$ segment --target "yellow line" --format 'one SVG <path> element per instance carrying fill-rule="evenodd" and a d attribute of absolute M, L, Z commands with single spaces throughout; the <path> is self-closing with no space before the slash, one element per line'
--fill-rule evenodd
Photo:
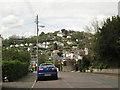
<path fill-rule="evenodd" d="M 36 79 L 35 79 L 33 84 L 32 85 L 31 89 L 29 90 L 32 90 L 32 87 L 33 89 L 35 85 L 37 80 L 37 76 Z"/>

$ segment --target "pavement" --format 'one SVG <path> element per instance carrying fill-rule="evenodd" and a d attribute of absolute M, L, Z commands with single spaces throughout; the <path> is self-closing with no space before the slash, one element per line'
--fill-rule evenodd
<path fill-rule="evenodd" d="M 13 82 L 3 82 L 2 87 L 3 87 L 2 90 L 6 90 L 10 89 L 13 90 L 11 88 L 17 89 L 21 88 L 26 89 L 31 89 L 32 88 L 34 83 L 36 80 L 36 73 L 34 72 L 29 72 L 27 75 Z"/>

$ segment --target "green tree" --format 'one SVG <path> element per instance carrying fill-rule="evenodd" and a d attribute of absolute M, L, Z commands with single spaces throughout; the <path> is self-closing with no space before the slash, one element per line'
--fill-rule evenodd
<path fill-rule="evenodd" d="M 97 21 L 93 23 L 92 24 L 93 27 L 87 28 L 90 29 L 88 30 L 93 29 L 94 32 L 95 30 L 94 38 L 92 38 L 92 44 L 95 58 L 94 57 L 95 61 L 94 65 L 99 68 L 101 67 L 104 68 L 116 68 L 120 67 L 119 64 L 120 66 L 120 54 L 119 56 L 120 52 L 119 44 L 120 38 L 120 29 L 119 31 L 120 23 L 120 17 L 116 16 L 112 16 L 112 18 L 108 18 L 103 22 L 101 26 L 97 23 L 99 22 Z"/>
<path fill-rule="evenodd" d="M 14 48 L 7 48 L 9 49 L 3 48 L 2 51 L 2 59 L 6 61 L 17 60 L 22 61 L 20 62 L 25 62 L 29 64 L 30 62 L 31 56 L 30 58 L 30 53 L 27 51 L 19 51 L 18 53 L 18 49 Z"/>
<path fill-rule="evenodd" d="M 115 67 L 117 68 L 119 64 L 118 65 L 118 61 L 120 64 L 120 54 L 119 56 L 120 52 L 120 47 L 119 49 L 117 41 L 120 39 L 120 29 L 119 31 L 120 23 L 120 17 L 113 16 L 112 19 L 108 18 L 104 23 L 104 25 L 101 29 L 100 27 L 99 39 L 98 37 L 98 44 L 100 45 L 97 45 L 99 50 L 99 52 L 97 52 L 99 55 L 99 60 L 104 63 L 109 65 L 111 67 L 115 68 Z"/>
<path fill-rule="evenodd" d="M 54 44 L 54 49 L 57 50 L 58 48 L 57 43 Z"/>
<path fill-rule="evenodd" d="M 44 63 L 49 60 L 49 58 L 47 54 L 40 54 L 38 57 L 38 62 L 39 64 Z"/>

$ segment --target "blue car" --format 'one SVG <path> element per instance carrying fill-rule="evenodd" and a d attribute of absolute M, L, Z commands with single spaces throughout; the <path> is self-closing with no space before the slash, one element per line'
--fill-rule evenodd
<path fill-rule="evenodd" d="M 56 67 L 55 68 L 54 64 L 50 63 L 42 63 L 44 64 L 40 64 L 40 65 L 37 72 L 37 79 L 40 80 L 44 78 L 50 78 L 51 77 L 57 80 L 58 78 L 58 73 Z"/>

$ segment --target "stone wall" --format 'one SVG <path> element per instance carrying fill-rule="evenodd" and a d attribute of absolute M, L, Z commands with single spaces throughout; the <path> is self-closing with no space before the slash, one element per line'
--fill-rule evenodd
<path fill-rule="evenodd" d="M 62 66 L 62 71 L 64 72 L 68 72 L 73 71 L 73 67 L 71 66 Z"/>
<path fill-rule="evenodd" d="M 120 72 L 119 73 L 120 69 L 102 69 L 101 71 L 100 69 L 93 69 L 93 72 L 97 72 L 97 73 L 115 73 L 115 74 L 118 74 L 118 73 L 120 74 Z M 86 72 L 90 72 L 90 70 L 86 70 Z M 119 70 L 119 71 L 118 70 Z"/>

